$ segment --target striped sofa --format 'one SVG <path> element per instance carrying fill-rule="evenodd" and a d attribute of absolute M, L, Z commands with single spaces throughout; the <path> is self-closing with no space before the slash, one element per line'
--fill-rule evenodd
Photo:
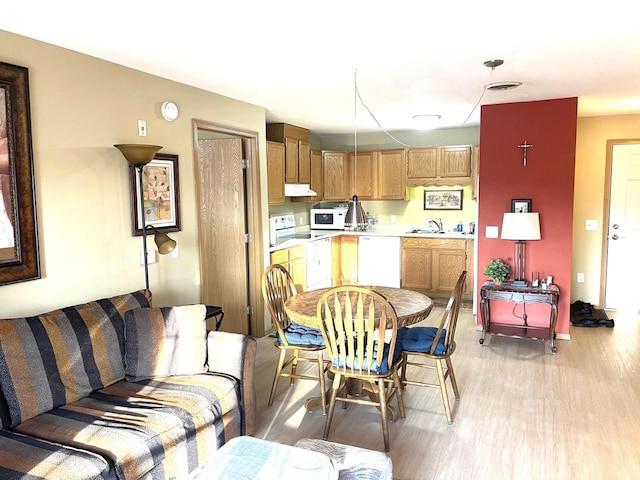
<path fill-rule="evenodd" d="M 151 292 L 143 290 L 53 311 L 33 317 L 0 320 L 0 478 L 4 480 L 83 480 L 88 479 L 121 480 L 185 478 L 231 438 L 253 434 L 255 415 L 255 392 L 253 380 L 256 340 L 248 336 L 212 331 L 195 338 L 202 339 L 204 364 L 195 372 L 184 371 L 168 375 L 134 375 L 130 366 L 145 368 L 145 361 L 153 357 L 142 339 L 163 317 L 168 328 L 173 309 L 150 309 Z M 187 363 L 176 357 L 174 364 L 161 367 L 170 369 Z M 152 323 L 139 323 L 138 333 L 130 326 L 141 318 Z M 132 360 L 132 352 L 141 359 Z"/>

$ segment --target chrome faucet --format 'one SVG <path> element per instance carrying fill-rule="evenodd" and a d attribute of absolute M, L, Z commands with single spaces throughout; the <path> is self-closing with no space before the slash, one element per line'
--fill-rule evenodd
<path fill-rule="evenodd" d="M 441 218 L 439 222 L 432 219 L 431 219 L 427 222 L 427 226 L 431 225 L 432 223 L 436 225 L 437 229 L 437 233 L 439 233 L 443 232 L 443 227 Z"/>

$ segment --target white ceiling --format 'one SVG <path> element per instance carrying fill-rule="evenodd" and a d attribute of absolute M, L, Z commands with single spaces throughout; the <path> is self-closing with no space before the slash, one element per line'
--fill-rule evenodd
<path fill-rule="evenodd" d="M 354 130 L 354 69 L 362 99 L 388 132 L 414 128 L 413 115 L 423 113 L 442 115 L 441 127 L 479 125 L 480 113 L 475 104 L 489 104 L 571 97 L 579 97 L 579 116 L 640 113 L 640 35 L 637 0 L 610 0 L 606 2 L 576 2 L 565 0 L 540 0 L 536 2 L 459 0 L 435 1 L 325 0 L 317 3 L 300 0 L 229 0 L 223 1 L 114 0 L 97 4 L 83 0 L 15 0 L 2 6 L 0 28 L 267 108 L 267 121 L 289 122 L 319 133 L 346 133 Z M 360 104 L 357 111 L 358 131 L 375 131 L 380 128 Z M 518 89 L 499 92 L 483 90 L 487 83 L 513 80 L 524 82 Z M 504 59 L 504 65 L 493 70 L 482 64 L 489 59 Z"/>

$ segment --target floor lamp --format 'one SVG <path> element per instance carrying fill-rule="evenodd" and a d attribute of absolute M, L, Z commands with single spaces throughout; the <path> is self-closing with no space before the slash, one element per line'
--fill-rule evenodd
<path fill-rule="evenodd" d="M 504 213 L 502 226 L 501 239 L 516 240 L 514 248 L 515 280 L 512 283 L 513 286 L 527 286 L 525 263 L 525 245 L 524 240 L 540 240 L 539 213 Z"/>
<path fill-rule="evenodd" d="M 164 254 L 171 252 L 176 247 L 176 242 L 167 235 L 159 232 L 156 228 L 150 225 L 146 225 L 144 204 L 143 181 L 143 172 L 144 166 L 148 164 L 163 146 L 138 144 L 119 144 L 115 146 L 123 155 L 129 164 L 137 170 L 139 183 L 138 188 L 139 197 L 138 203 L 141 213 L 141 226 L 143 241 L 143 252 L 146 290 L 149 290 L 148 260 L 147 251 L 147 229 L 150 228 L 155 232 L 154 240 L 158 248 L 159 253 Z"/>

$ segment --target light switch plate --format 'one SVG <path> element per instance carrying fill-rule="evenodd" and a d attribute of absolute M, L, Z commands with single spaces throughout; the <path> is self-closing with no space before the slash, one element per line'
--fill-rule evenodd
<path fill-rule="evenodd" d="M 498 226 L 486 226 L 485 235 L 486 238 L 498 238 Z"/>
<path fill-rule="evenodd" d="M 588 231 L 594 231 L 598 229 L 598 221 L 594 219 L 587 219 L 585 223 L 585 229 Z"/>

